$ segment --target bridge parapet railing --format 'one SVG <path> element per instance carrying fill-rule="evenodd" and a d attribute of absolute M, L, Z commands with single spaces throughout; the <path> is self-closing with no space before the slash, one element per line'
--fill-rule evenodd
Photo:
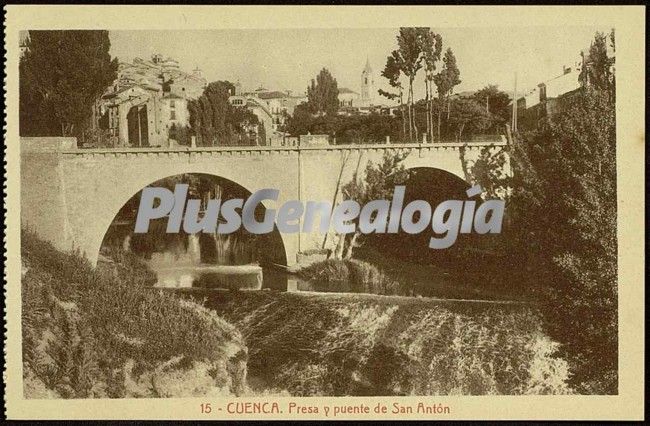
<path fill-rule="evenodd" d="M 66 154 L 121 154 L 156 153 L 200 153 L 205 152 L 224 153 L 233 152 L 266 153 L 271 152 L 330 151 L 386 150 L 419 149 L 433 150 L 456 149 L 463 147 L 506 146 L 508 141 L 502 140 L 494 141 L 464 142 L 429 143 L 401 143 L 326 145 L 304 146 L 229 146 L 207 147 L 131 147 L 109 148 L 79 148 L 63 149 L 58 152 Z"/>
<path fill-rule="evenodd" d="M 29 138 L 20 137 L 21 152 L 57 152 L 67 154 L 108 154 L 115 153 L 119 154 L 140 153 L 183 153 L 220 152 L 277 152 L 318 151 L 364 150 L 409 149 L 457 149 L 461 147 L 505 146 L 508 144 L 505 136 L 488 139 L 474 140 L 462 142 L 454 142 L 378 143 L 318 145 L 285 145 L 263 146 L 229 146 L 195 147 L 184 146 L 168 147 L 123 147 L 101 148 L 79 148 L 76 142 L 76 138 L 40 137 Z"/>

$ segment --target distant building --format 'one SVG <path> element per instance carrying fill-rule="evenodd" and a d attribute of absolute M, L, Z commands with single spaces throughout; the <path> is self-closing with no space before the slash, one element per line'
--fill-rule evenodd
<path fill-rule="evenodd" d="M 557 99 L 570 93 L 573 92 L 581 87 L 579 79 L 580 73 L 580 66 L 564 67 L 562 74 L 538 84 L 536 87 L 526 92 L 517 99 L 517 119 L 518 127 L 535 127 L 537 122 L 542 118 L 553 113 L 557 104 Z"/>
<path fill-rule="evenodd" d="M 591 60 L 589 56 L 589 49 L 585 49 L 580 52 L 580 58 L 571 67 L 563 66 L 562 74 L 540 83 L 534 88 L 526 92 L 517 99 L 517 119 L 518 127 L 534 127 L 541 118 L 549 116 L 556 112 L 558 105 L 558 100 L 571 95 L 584 85 L 590 86 L 589 73 L 585 73 L 585 81 L 581 81 L 581 76 L 591 65 Z M 609 59 L 610 76 L 615 77 L 615 52 L 608 42 L 606 55 Z"/>
<path fill-rule="evenodd" d="M 285 135 L 273 137 L 270 141 L 269 146 L 282 146 L 289 147 L 308 146 L 326 146 L 332 144 L 332 138 L 326 134 L 306 134 L 308 135 L 293 136 Z"/>
<path fill-rule="evenodd" d="M 352 90 L 345 88 L 340 88 L 338 93 L 339 107 L 342 108 L 354 108 L 358 106 L 360 98 L 360 94 Z"/>
<path fill-rule="evenodd" d="M 374 73 L 372 68 L 370 65 L 368 58 L 361 75 L 361 95 L 359 101 L 359 107 L 370 107 L 375 105 L 376 92 L 375 89 Z"/>
<path fill-rule="evenodd" d="M 326 134 L 309 134 L 305 135 L 299 135 L 299 146 L 325 146 L 330 144 L 330 136 Z"/>
<path fill-rule="evenodd" d="M 374 72 L 368 59 L 361 73 L 359 93 L 346 87 L 339 88 L 338 98 L 339 102 L 339 114 L 343 115 L 364 114 L 376 113 L 393 115 L 397 109 L 395 106 L 391 106 L 383 105 L 378 102 L 378 91 L 375 86 Z"/>
<path fill-rule="evenodd" d="M 171 58 L 164 58 L 159 54 L 154 54 L 149 62 L 136 57 L 132 63 L 119 63 L 117 79 L 105 91 L 95 104 L 93 120 L 95 127 L 106 132 L 112 146 L 129 146 L 134 147 L 157 146 L 166 147 L 178 144 L 170 135 L 170 128 L 189 125 L 188 101 L 199 97 L 208 84 L 198 68 L 189 73 L 180 70 L 178 62 Z"/>
<path fill-rule="evenodd" d="M 20 57 L 22 58 L 27 51 L 28 49 L 28 44 L 30 39 L 29 36 L 29 32 L 27 31 L 20 31 L 19 34 L 19 39 Z"/>
<path fill-rule="evenodd" d="M 238 81 L 235 85 L 235 93 L 228 98 L 231 105 L 241 107 L 245 107 L 255 114 L 264 126 L 266 137 L 263 145 L 279 144 L 279 141 L 287 136 L 280 129 L 286 122 L 287 118 L 293 114 L 295 108 L 300 104 L 307 101 L 306 95 L 295 95 L 290 91 L 286 91 L 270 90 L 261 86 L 254 90 L 250 91 L 243 90 L 241 85 Z"/>

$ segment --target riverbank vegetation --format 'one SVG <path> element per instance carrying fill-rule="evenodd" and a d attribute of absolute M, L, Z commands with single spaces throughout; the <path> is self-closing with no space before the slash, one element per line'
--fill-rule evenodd
<path fill-rule="evenodd" d="M 585 393 L 613 394 L 617 392 L 618 351 L 617 228 L 615 105 L 610 99 L 610 94 L 595 90 L 586 90 L 562 101 L 562 111 L 529 134 L 521 135 L 513 153 L 517 170 L 511 203 L 511 267 L 527 271 L 525 284 L 531 288 L 537 288 L 542 296 L 543 308 L 551 335 L 564 344 L 564 350 L 572 361 L 573 382 Z"/>
<path fill-rule="evenodd" d="M 354 259 L 328 259 L 321 262 L 317 262 L 300 269 L 296 274 L 303 279 L 327 285 L 329 291 L 338 291 L 360 293 L 367 293 L 387 295 L 400 294 L 405 294 L 405 290 L 402 289 L 403 285 L 397 281 L 392 279 L 386 275 L 378 268 L 370 263 Z"/>
<path fill-rule="evenodd" d="M 26 398 L 161 397 L 240 393 L 245 389 L 246 365 L 246 348 L 238 330 L 206 308 L 151 288 L 151 273 L 135 258 L 125 262 L 103 264 L 93 269 L 84 257 L 74 253 L 63 253 L 24 230 L 21 234 L 22 280 L 22 311 L 24 390 Z"/>
<path fill-rule="evenodd" d="M 580 79 L 583 87 L 554 99 L 553 109 L 537 121 L 519 129 L 510 148 L 510 161 L 513 168 L 513 179 L 481 182 L 485 186 L 509 188 L 506 209 L 510 219 L 502 237 L 507 255 L 502 263 L 504 276 L 519 274 L 518 283 L 537 295 L 547 331 L 556 340 L 562 343 L 562 353 L 570 363 L 572 384 L 578 392 L 589 394 L 616 394 L 618 390 L 618 341 L 617 214 L 615 83 L 612 58 L 607 55 L 607 42 L 615 50 L 613 30 L 609 36 L 598 32 L 589 50 L 590 66 L 584 68 Z"/>

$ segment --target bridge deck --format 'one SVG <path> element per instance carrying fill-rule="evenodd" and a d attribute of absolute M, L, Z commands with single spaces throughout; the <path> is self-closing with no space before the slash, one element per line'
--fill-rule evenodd
<path fill-rule="evenodd" d="M 343 151 L 401 149 L 425 149 L 429 150 L 452 149 L 463 147 L 504 146 L 508 145 L 507 141 L 500 140 L 496 141 L 478 142 L 421 143 L 358 144 L 338 145 L 302 146 L 230 146 L 208 147 L 156 147 L 136 148 L 132 147 L 116 148 L 92 148 L 88 149 L 82 148 L 62 150 L 59 153 L 80 155 L 87 154 L 113 154 L 144 153 L 166 153 L 221 152 L 288 152 L 311 151 Z"/>

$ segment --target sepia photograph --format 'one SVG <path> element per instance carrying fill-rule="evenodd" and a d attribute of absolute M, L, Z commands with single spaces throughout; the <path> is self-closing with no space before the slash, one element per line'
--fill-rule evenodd
<path fill-rule="evenodd" d="M 619 39 L 618 21 L 595 25 L 588 20 L 552 25 L 459 25 L 254 27 L 225 27 L 114 29 L 35 25 L 17 31 L 16 147 L 19 157 L 19 200 L 16 231 L 19 243 L 20 375 L 19 398 L 30 401 L 162 399 L 197 398 L 191 413 L 204 416 L 287 415 L 362 416 L 372 404 L 344 407 L 310 405 L 329 397 L 388 397 L 386 415 L 440 419 L 458 412 L 453 396 L 619 396 L 622 392 L 620 338 L 621 232 L 620 127 L 617 103 L 617 50 L 641 40 Z M 402 397 L 427 397 L 416 403 L 400 403 Z"/>
<path fill-rule="evenodd" d="M 20 109 L 22 168 L 23 338 L 25 393 L 27 397 L 69 398 L 172 397 L 220 394 L 352 395 L 617 394 L 616 169 L 615 146 L 615 28 L 550 28 L 518 31 L 405 27 L 373 30 L 95 31 L 27 31 L 21 34 Z M 404 200 L 424 200 L 434 206 L 443 201 L 469 199 L 465 192 L 474 183 L 484 190 L 475 201 L 500 197 L 506 201 L 505 223 L 499 235 L 463 235 L 444 251 L 427 248 L 430 233 L 284 233 L 253 234 L 242 228 L 231 232 L 168 233 L 166 216 L 152 220 L 147 233 L 133 233 L 143 187 L 171 187 L 182 182 L 200 203 L 199 217 L 204 219 L 208 200 L 246 197 L 259 188 L 278 188 L 281 198 L 320 201 L 392 199 L 396 184 L 405 186 Z"/>

